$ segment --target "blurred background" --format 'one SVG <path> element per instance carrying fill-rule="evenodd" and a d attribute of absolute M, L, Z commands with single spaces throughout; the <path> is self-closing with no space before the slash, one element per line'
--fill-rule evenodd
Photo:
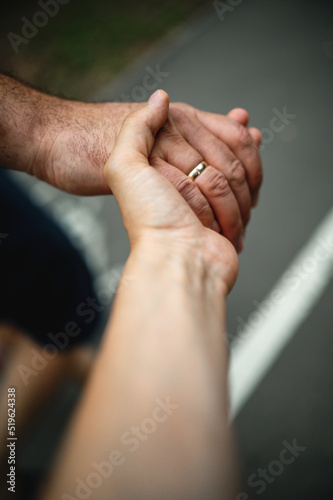
<path fill-rule="evenodd" d="M 332 324 L 333 226 L 332 112 L 333 66 L 333 5 L 331 1 L 287 0 L 165 1 L 69 1 L 26 43 L 21 43 L 17 54 L 7 33 L 21 34 L 24 17 L 30 20 L 40 8 L 37 2 L 15 0 L 1 4 L 0 70 L 11 74 L 45 91 L 73 99 L 94 101 L 119 100 L 144 101 L 150 96 L 143 83 L 148 69 L 159 66 L 165 75 L 160 86 L 168 92 L 171 100 L 187 102 L 199 108 L 224 114 L 234 107 L 244 107 L 249 111 L 252 124 L 263 132 L 264 181 L 259 205 L 254 211 L 241 257 L 239 279 L 228 300 L 228 335 L 231 345 L 231 398 L 242 479 L 239 500 L 333 499 L 333 328 Z M 80 197 L 66 194 L 28 176 L 15 174 L 16 178 L 33 199 L 53 216 L 86 258 L 98 289 L 111 280 L 117 282 L 130 249 L 116 204 L 112 197 Z M 19 459 L 22 481 L 32 498 L 35 483 L 48 469 L 66 423 L 79 396 L 82 384 L 68 380 L 41 414 L 20 445 Z M 107 306 L 94 341 L 98 345 L 108 313 Z M 291 464 L 281 462 L 281 453 L 286 448 L 295 459 Z"/>

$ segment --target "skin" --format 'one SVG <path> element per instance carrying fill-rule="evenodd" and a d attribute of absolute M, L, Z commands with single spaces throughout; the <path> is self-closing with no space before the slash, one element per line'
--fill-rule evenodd
<path fill-rule="evenodd" d="M 161 498 L 176 500 L 216 500 L 236 498 L 236 475 L 232 434 L 228 423 L 227 346 L 224 336 L 225 326 L 225 300 L 237 277 L 238 261 L 235 249 L 227 239 L 203 225 L 169 181 L 149 165 L 148 160 L 160 130 L 168 118 L 169 104 L 166 92 L 159 91 L 147 105 L 126 118 L 105 169 L 106 179 L 119 204 L 131 244 L 131 251 L 116 298 L 113 314 L 105 334 L 105 339 L 82 401 L 71 426 L 54 470 L 41 495 L 42 500 L 75 497 L 78 477 L 85 482 L 94 469 L 92 463 L 107 462 L 111 450 L 118 450 L 124 458 L 88 497 L 95 500 L 126 499 L 150 500 Z M 139 446 L 132 454 L 120 439 L 134 425 L 139 433 L 144 421 L 153 414 L 156 407 L 156 398 L 170 399 L 175 408 L 165 421 L 157 424 L 153 433 L 139 438 Z"/>
<path fill-rule="evenodd" d="M 249 220 L 251 209 L 258 201 L 258 192 L 262 179 L 262 167 L 258 149 L 261 139 L 259 129 L 247 127 L 249 116 L 244 109 L 233 109 L 227 116 L 201 111 L 184 103 L 172 103 L 169 108 L 167 120 L 159 132 L 149 158 L 149 163 L 167 178 L 183 196 L 199 219 L 206 226 L 220 232 L 229 239 L 239 252 L 242 248 L 245 228 Z M 0 75 L 0 164 L 5 167 L 27 172 L 63 190 L 80 195 L 105 194 L 110 193 L 110 188 L 103 177 L 103 167 L 113 149 L 122 124 L 128 114 L 143 107 L 145 103 L 83 103 L 50 96 L 30 88 L 4 75 Z M 194 184 L 187 175 L 204 158 L 210 165 Z"/>

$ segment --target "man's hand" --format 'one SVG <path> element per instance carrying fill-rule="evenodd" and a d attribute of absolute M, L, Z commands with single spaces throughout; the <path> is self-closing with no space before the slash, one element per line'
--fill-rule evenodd
<path fill-rule="evenodd" d="M 241 251 L 244 230 L 249 220 L 251 207 L 255 205 L 262 178 L 262 168 L 258 148 L 261 138 L 260 132 L 256 128 L 247 129 L 248 115 L 246 111 L 241 109 L 232 110 L 227 116 L 200 111 L 184 103 L 172 103 L 170 107 L 168 118 L 159 134 L 150 156 L 150 164 L 167 177 L 189 204 L 202 223 L 222 233 Z M 59 122 L 58 117 L 53 124 L 51 120 L 47 126 L 42 140 L 44 145 L 39 154 L 44 153 L 45 159 L 41 160 L 37 158 L 32 166 L 33 172 L 36 176 L 64 190 L 80 194 L 98 194 L 110 192 L 101 174 L 102 167 L 112 150 L 122 124 L 128 114 L 142 107 L 142 103 L 112 103 L 90 104 L 65 101 L 64 118 L 64 126 L 57 130 Z M 188 176 L 188 173 L 204 159 L 210 165 L 194 183 Z"/>
<path fill-rule="evenodd" d="M 244 230 L 250 217 L 250 209 L 256 202 L 262 177 L 262 169 L 258 148 L 261 138 L 259 130 L 247 127 L 248 113 L 241 109 L 234 109 L 226 116 L 200 111 L 184 103 L 172 103 L 170 107 L 168 118 L 158 137 L 150 156 L 150 164 L 166 176 L 183 196 L 203 224 L 225 235 L 235 246 L 237 250 L 241 251 Z M 84 103 L 65 100 L 40 93 L 2 75 L 0 82 L 0 121 L 3 132 L 0 144 L 0 160 L 4 166 L 25 171 L 63 190 L 77 194 L 87 195 L 108 194 L 110 190 L 103 177 L 103 167 L 113 148 L 122 124 L 128 114 L 144 106 L 144 103 Z M 188 173 L 204 159 L 209 165 L 195 182 L 188 177 Z"/>
<path fill-rule="evenodd" d="M 239 252 L 242 248 L 245 228 L 250 218 L 251 207 L 256 204 L 262 179 L 262 168 L 258 148 L 261 138 L 259 130 L 246 128 L 249 117 L 247 111 L 240 109 L 234 109 L 226 116 L 202 111 L 183 103 L 175 103 L 170 105 L 169 118 L 159 134 L 155 145 L 150 156 L 150 163 L 166 176 L 183 196 L 203 224 L 220 232 L 232 242 Z M 209 165 L 194 183 L 188 176 L 188 173 L 204 159 Z"/>

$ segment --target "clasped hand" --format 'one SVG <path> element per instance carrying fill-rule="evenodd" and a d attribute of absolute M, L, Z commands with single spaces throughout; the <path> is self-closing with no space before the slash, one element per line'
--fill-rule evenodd
<path fill-rule="evenodd" d="M 227 116 L 202 111 L 183 103 L 171 103 L 167 118 L 159 131 L 149 156 L 149 163 L 169 180 L 182 195 L 204 226 L 215 229 L 229 239 L 239 252 L 242 248 L 245 228 L 249 220 L 251 208 L 256 204 L 262 177 L 262 168 L 258 148 L 261 138 L 259 130 L 255 128 L 247 128 L 249 115 L 244 109 L 233 109 Z M 143 107 L 144 103 L 83 103 L 67 101 L 47 96 L 45 105 L 49 121 L 44 126 L 41 144 L 34 158 L 30 172 L 61 189 L 78 194 L 104 194 L 111 192 L 103 177 L 102 169 L 113 148 L 123 122 L 128 114 Z M 187 174 L 203 159 L 210 165 L 193 183 Z"/>
<path fill-rule="evenodd" d="M 233 287 L 238 271 L 238 261 L 235 249 L 225 237 L 204 226 L 184 199 L 170 182 L 157 169 L 150 165 L 149 159 L 159 136 L 159 132 L 167 121 L 169 108 L 168 94 L 159 90 L 154 99 L 140 109 L 128 115 L 124 121 L 111 155 L 104 168 L 105 177 L 120 207 L 124 223 L 129 236 L 132 252 L 155 255 L 160 253 L 184 257 L 184 262 L 195 261 L 222 283 L 227 293 Z M 188 179 L 193 186 L 197 180 Z"/>

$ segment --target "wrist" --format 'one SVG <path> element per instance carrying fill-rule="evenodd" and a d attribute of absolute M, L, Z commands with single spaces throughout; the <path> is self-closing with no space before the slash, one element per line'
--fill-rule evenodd
<path fill-rule="evenodd" d="M 125 117 L 131 110 L 127 108 L 132 104 L 122 103 L 88 103 L 76 101 L 71 101 L 50 96 L 45 96 L 49 99 L 45 104 L 45 109 L 43 113 L 47 118 L 46 123 L 35 132 L 40 139 L 40 144 L 35 157 L 33 174 L 45 181 L 59 188 L 72 193 L 84 195 L 99 194 L 110 194 L 110 189 L 103 176 L 103 168 L 113 149 L 122 123 Z"/>
<path fill-rule="evenodd" d="M 162 277 L 162 279 L 171 280 L 173 278 L 186 289 L 196 290 L 206 294 L 213 294 L 221 299 L 225 299 L 230 290 L 230 286 L 228 278 L 229 272 L 224 263 L 217 259 L 213 252 L 208 251 L 204 243 L 204 238 L 194 242 L 189 242 L 182 240 L 174 242 L 161 237 L 156 239 L 152 238 L 146 239 L 136 243 L 132 248 L 129 261 L 134 262 L 147 270 L 158 279 Z"/>

